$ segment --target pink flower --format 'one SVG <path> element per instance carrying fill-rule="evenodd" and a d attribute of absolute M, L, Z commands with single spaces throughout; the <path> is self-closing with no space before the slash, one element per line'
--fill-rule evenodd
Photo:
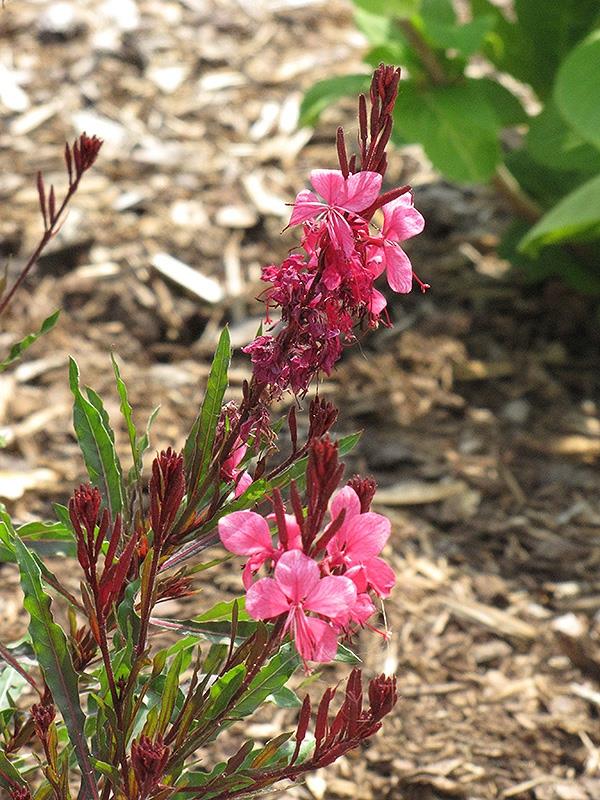
<path fill-rule="evenodd" d="M 252 482 L 252 477 L 248 471 L 241 471 L 238 466 L 245 456 L 247 451 L 247 445 L 238 438 L 237 442 L 232 450 L 231 454 L 223 463 L 221 467 L 221 478 L 226 481 L 235 481 L 234 495 L 236 499 L 248 488 Z"/>
<path fill-rule="evenodd" d="M 251 586 L 246 595 L 246 609 L 254 619 L 271 619 L 287 613 L 284 632 L 289 631 L 302 658 L 307 661 L 325 662 L 332 660 L 336 653 L 338 634 L 336 620 L 347 616 L 347 610 L 356 604 L 357 594 L 354 582 L 342 576 L 321 576 L 318 564 L 297 549 L 282 554 L 276 565 L 273 578 L 263 578 Z M 307 612 L 314 612 L 328 619 L 307 616 Z"/>
<path fill-rule="evenodd" d="M 221 542 L 227 550 L 238 555 L 250 556 L 241 575 L 246 589 L 251 586 L 253 574 L 259 570 L 263 563 L 269 560 L 276 561 L 281 554 L 281 550 L 273 546 L 271 535 L 267 521 L 257 513 L 249 511 L 237 511 L 219 520 L 218 527 Z"/>
<path fill-rule="evenodd" d="M 311 184 L 326 202 L 321 201 L 316 194 L 308 190 L 303 190 L 297 195 L 289 225 L 295 225 L 311 220 L 323 220 L 333 245 L 342 251 L 346 257 L 351 256 L 355 248 L 354 239 L 350 225 L 344 215 L 347 212 L 358 212 L 369 207 L 376 199 L 381 188 L 382 177 L 378 172 L 363 171 L 349 175 L 346 180 L 340 170 L 312 170 L 311 175 Z"/>
<path fill-rule="evenodd" d="M 361 513 L 361 506 L 359 497 L 351 487 L 345 486 L 332 500 L 330 512 L 334 521 L 344 509 L 345 515 L 341 527 L 334 535 L 327 545 L 330 569 L 340 566 L 345 566 L 344 575 L 353 580 L 360 595 L 372 588 L 379 597 L 388 597 L 395 582 L 395 574 L 386 562 L 378 557 L 389 537 L 391 530 L 390 520 L 382 515 L 372 512 Z"/>
<path fill-rule="evenodd" d="M 381 238 L 371 238 L 371 265 L 374 275 L 378 276 L 386 269 L 388 283 L 391 289 L 400 293 L 409 293 L 412 288 L 413 271 L 409 258 L 398 244 L 422 232 L 424 225 L 424 220 L 422 216 L 413 206 L 413 200 L 411 192 L 407 192 L 382 207 L 384 222 Z"/>

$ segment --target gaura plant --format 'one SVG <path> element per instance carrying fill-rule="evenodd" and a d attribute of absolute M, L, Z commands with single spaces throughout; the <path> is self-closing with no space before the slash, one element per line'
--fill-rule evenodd
<path fill-rule="evenodd" d="M 180 454 L 169 448 L 155 457 L 147 485 L 141 467 L 150 436 L 136 431 L 125 383 L 113 358 L 116 383 L 131 448 L 132 468 L 125 474 L 116 455 L 113 432 L 102 400 L 92 389 L 80 389 L 78 366 L 71 360 L 70 383 L 74 399 L 74 426 L 91 482 L 75 490 L 67 506 L 55 506 L 59 521 L 15 527 L 5 512 L 0 519 L 1 555 L 19 566 L 30 633 L 21 643 L 0 646 L 3 707 L 0 711 L 0 784 L 10 800 L 147 800 L 210 798 L 218 800 L 247 796 L 329 764 L 375 733 L 396 702 L 396 678 L 383 675 L 370 680 L 365 692 L 361 671 L 353 668 L 342 691 L 328 687 L 318 702 L 299 698 L 288 684 L 293 676 L 335 659 L 358 662 L 348 645 L 360 627 L 375 630 L 376 603 L 391 592 L 395 574 L 380 554 L 390 534 L 389 519 L 370 510 L 376 486 L 370 478 L 353 477 L 340 489 L 344 468 L 339 458 L 358 440 L 355 435 L 334 442 L 329 436 L 338 410 L 317 394 L 309 403 L 307 439 L 299 439 L 295 404 L 287 415 L 288 455 L 276 457 L 279 428 L 271 419 L 273 407 L 285 391 L 303 399 L 312 383 L 331 371 L 345 345 L 386 319 L 384 297 L 373 284 L 384 271 L 393 290 L 410 292 L 414 273 L 400 243 L 423 230 L 423 219 L 414 207 L 409 186 L 381 192 L 399 71 L 381 65 L 374 73 L 369 96 L 359 98 L 358 155 L 348 157 L 343 130 L 337 135 L 340 170 L 315 170 L 310 177 L 315 192 L 298 193 L 289 224 L 301 226 L 301 246 L 281 263 L 264 269 L 268 327 L 246 347 L 254 367 L 238 404 L 223 404 L 231 352 L 228 331 L 221 333 L 199 413 Z M 186 621 L 160 616 L 162 601 L 194 595 L 203 573 L 236 556 L 241 556 L 240 598 L 220 602 Z M 260 746 L 243 737 L 244 720 L 267 701 L 298 710 L 295 728 Z M 79 593 L 63 586 L 41 557 L 53 541 L 74 557 L 82 573 Z M 206 764 L 206 746 L 234 724 L 239 724 L 241 745 L 223 762 Z M 28 710 L 16 699 L 23 685 L 29 685 L 37 700 Z M 54 602 L 66 610 L 65 628 L 54 617 Z M 169 633 L 171 646 L 153 644 L 157 633 Z M 382 227 L 372 220 L 381 211 Z M 270 321 L 275 308 L 280 321 Z"/>

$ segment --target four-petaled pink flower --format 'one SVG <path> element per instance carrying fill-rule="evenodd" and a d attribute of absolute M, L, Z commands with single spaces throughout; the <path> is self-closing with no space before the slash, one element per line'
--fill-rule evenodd
<path fill-rule="evenodd" d="M 384 221 L 381 237 L 373 237 L 369 239 L 371 245 L 369 249 L 371 258 L 370 262 L 373 273 L 377 278 L 385 270 L 387 274 L 387 280 L 391 289 L 399 293 L 409 293 L 412 288 L 413 272 L 410 260 L 400 246 L 401 242 L 405 241 L 422 232 L 424 225 L 424 220 L 421 214 L 414 208 L 413 203 L 412 192 L 408 191 L 382 207 Z"/>
<path fill-rule="evenodd" d="M 339 248 L 347 258 L 355 251 L 355 242 L 351 227 L 344 215 L 347 212 L 358 212 L 367 208 L 377 199 L 382 183 L 382 177 L 378 172 L 364 171 L 349 175 L 345 180 L 341 171 L 321 169 L 311 171 L 311 184 L 324 200 L 324 204 L 313 191 L 303 190 L 297 195 L 289 225 L 296 225 L 310 220 L 323 221 L 335 248 Z"/>
<path fill-rule="evenodd" d="M 343 510 L 345 514 L 341 527 L 334 535 L 327 545 L 329 568 L 345 567 L 344 575 L 353 580 L 360 595 L 371 589 L 380 597 L 388 597 L 395 582 L 395 574 L 386 562 L 378 557 L 390 536 L 391 526 L 389 519 L 383 515 L 372 512 L 361 513 L 361 506 L 359 497 L 351 487 L 346 486 L 333 498 L 330 511 L 334 521 Z"/>
<path fill-rule="evenodd" d="M 272 514 L 266 519 L 257 513 L 250 511 L 237 511 L 221 519 L 218 524 L 220 538 L 222 543 L 227 550 L 238 555 L 250 556 L 243 570 L 242 577 L 244 586 L 247 590 L 251 586 L 253 576 L 265 562 L 276 563 L 285 550 L 279 543 L 275 548 L 267 520 L 275 518 Z M 288 537 L 286 550 L 301 549 L 301 533 L 294 516 L 285 514 Z"/>
<path fill-rule="evenodd" d="M 271 619 L 287 613 L 284 632 L 288 631 L 294 640 L 299 654 L 305 661 L 326 662 L 332 660 L 336 654 L 338 635 L 338 620 L 347 618 L 349 609 L 355 607 L 357 596 L 356 586 L 351 580 L 343 576 L 330 576 L 321 577 L 319 567 L 316 562 L 298 550 L 291 550 L 282 554 L 276 564 L 273 578 L 264 578 L 256 582 L 248 589 L 246 597 L 246 610 L 255 619 Z M 327 619 L 307 616 L 307 612 L 313 612 Z"/>

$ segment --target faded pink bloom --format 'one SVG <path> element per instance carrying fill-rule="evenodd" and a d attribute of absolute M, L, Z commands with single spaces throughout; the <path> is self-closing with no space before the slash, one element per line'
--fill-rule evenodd
<path fill-rule="evenodd" d="M 321 577 L 319 567 L 313 560 L 298 550 L 291 550 L 282 554 L 276 565 L 273 578 L 263 578 L 251 586 L 246 595 L 246 609 L 254 619 L 271 619 L 287 613 L 284 632 L 289 631 L 301 656 L 305 661 L 326 662 L 332 660 L 337 650 L 338 633 L 336 620 L 347 617 L 347 609 L 355 607 L 357 596 L 356 587 L 352 581 L 342 576 L 329 576 Z M 306 612 L 313 612 L 326 618 L 309 617 Z"/>
<path fill-rule="evenodd" d="M 312 170 L 311 175 L 311 182 L 316 191 L 323 197 L 325 202 L 321 201 L 315 193 L 305 189 L 297 195 L 289 225 L 295 225 L 312 220 L 323 221 L 333 245 L 338 248 L 348 257 L 354 252 L 355 244 L 350 225 L 344 215 L 348 212 L 355 213 L 367 208 L 376 200 L 381 187 L 382 177 L 378 172 L 363 171 L 349 175 L 346 180 L 340 170 Z"/>
<path fill-rule="evenodd" d="M 424 220 L 422 216 L 413 206 L 412 192 L 407 192 L 396 199 L 382 206 L 384 221 L 381 237 L 370 237 L 371 267 L 375 276 L 379 276 L 385 269 L 390 288 L 399 293 L 409 293 L 412 288 L 413 272 L 410 260 L 399 244 L 422 232 L 424 225 Z"/>
<path fill-rule="evenodd" d="M 389 538 L 391 527 L 389 519 L 383 515 L 372 512 L 361 513 L 361 505 L 359 497 L 351 486 L 346 486 L 333 498 L 330 511 L 332 519 L 336 519 L 342 511 L 346 513 L 341 527 L 327 544 L 328 559 L 330 570 L 340 565 L 345 567 L 344 575 L 353 580 L 360 595 L 372 588 L 379 597 L 388 597 L 395 582 L 395 574 L 386 562 L 378 557 Z"/>

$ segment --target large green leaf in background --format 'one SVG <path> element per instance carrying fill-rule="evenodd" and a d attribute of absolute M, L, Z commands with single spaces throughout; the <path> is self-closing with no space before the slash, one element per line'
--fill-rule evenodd
<path fill-rule="evenodd" d="M 20 570 L 21 584 L 24 596 L 24 606 L 30 617 L 29 631 L 35 654 L 54 701 L 62 715 L 81 770 L 81 800 L 95 800 L 98 796 L 97 786 L 84 732 L 85 718 L 80 704 L 77 674 L 74 669 L 64 632 L 54 621 L 51 610 L 51 599 L 43 590 L 40 568 L 36 560 L 19 537 L 15 536 L 14 540 L 15 552 Z"/>
<path fill-rule="evenodd" d="M 418 12 L 421 5 L 421 0 L 352 0 L 355 6 L 373 15 L 396 18 L 407 18 Z"/>
<path fill-rule="evenodd" d="M 369 74 L 353 74 L 325 79 L 314 84 L 305 94 L 301 104 L 300 113 L 300 120 L 302 125 L 311 126 L 315 124 L 322 112 L 334 102 L 345 96 L 353 96 L 368 91 L 371 79 Z"/>
<path fill-rule="evenodd" d="M 577 171 L 588 177 L 600 172 L 600 150 L 589 144 L 572 128 L 568 125 L 557 109 L 553 102 L 549 101 L 541 113 L 531 120 L 526 140 L 527 150 L 536 161 L 544 166 L 562 171 Z"/>
<path fill-rule="evenodd" d="M 600 235 L 600 174 L 569 194 L 548 212 L 542 218 L 521 241 L 519 249 L 524 253 L 535 254 L 545 245 L 555 244 L 565 242 L 581 242 L 590 241 Z"/>
<path fill-rule="evenodd" d="M 565 119 L 579 134 L 584 139 L 600 149 L 600 29 L 573 50 L 561 65 L 557 76 L 554 97 L 559 110 Z"/>
<path fill-rule="evenodd" d="M 422 33 L 436 47 L 443 49 L 455 49 L 466 59 L 479 49 L 486 34 L 494 27 L 495 21 L 494 14 L 483 14 L 466 23 L 459 24 L 454 8 L 450 0 L 424 0 L 421 13 L 423 28 Z"/>
<path fill-rule="evenodd" d="M 486 182 L 491 178 L 500 159 L 500 149 L 498 140 L 499 120 L 488 98 L 487 90 L 480 81 L 469 79 L 464 82 L 449 86 L 421 88 L 408 81 L 402 83 L 395 109 L 395 125 L 404 140 L 421 143 L 432 164 L 447 177 L 458 182 Z"/>
<path fill-rule="evenodd" d="M 74 428 L 84 459 L 85 464 L 92 484 L 98 487 L 114 519 L 123 507 L 122 478 L 121 469 L 114 445 L 114 435 L 108 423 L 108 418 L 98 395 L 94 392 L 88 391 L 88 398 L 84 397 L 79 387 L 79 369 L 74 359 L 70 358 L 69 374 L 70 386 L 74 398 L 73 417 Z"/>
<path fill-rule="evenodd" d="M 594 26 L 600 17 L 599 0 L 515 0 L 514 5 L 519 24 L 512 23 L 499 7 L 488 0 L 471 0 L 471 6 L 475 17 L 482 15 L 492 15 L 495 21 L 494 30 L 486 38 L 485 53 L 498 68 L 531 85 L 542 100 L 551 95 L 555 74 L 562 60 L 569 52 Z"/>

